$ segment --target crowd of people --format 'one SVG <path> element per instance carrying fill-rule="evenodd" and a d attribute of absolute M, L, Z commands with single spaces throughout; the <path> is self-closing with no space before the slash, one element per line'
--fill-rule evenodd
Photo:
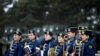
<path fill-rule="evenodd" d="M 13 34 L 13 38 L 11 43 L 10 44 L 9 49 L 6 51 L 5 56 L 95 56 L 96 46 L 95 42 L 94 37 L 93 31 L 86 28 L 80 27 L 70 27 L 65 30 L 67 30 L 66 33 L 62 32 L 59 32 L 56 37 L 54 37 L 52 32 L 48 31 L 44 32 L 43 37 L 42 39 L 42 37 L 38 38 L 36 32 L 33 30 L 29 30 L 28 35 L 27 33 L 27 37 L 23 42 L 22 39 L 23 39 L 22 34 L 20 31 L 18 32 L 15 31 Z"/>

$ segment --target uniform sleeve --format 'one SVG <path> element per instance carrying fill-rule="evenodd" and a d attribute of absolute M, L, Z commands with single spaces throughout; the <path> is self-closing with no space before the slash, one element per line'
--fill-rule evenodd
<path fill-rule="evenodd" d="M 21 46 L 19 46 L 18 55 L 19 56 L 24 56 L 25 52 L 23 47 Z"/>
<path fill-rule="evenodd" d="M 90 44 L 88 45 L 86 51 L 87 49 L 87 56 L 95 56 L 95 52 L 93 44 Z"/>
<path fill-rule="evenodd" d="M 36 45 L 36 47 L 40 47 L 40 43 L 39 40 L 37 40 Z"/>

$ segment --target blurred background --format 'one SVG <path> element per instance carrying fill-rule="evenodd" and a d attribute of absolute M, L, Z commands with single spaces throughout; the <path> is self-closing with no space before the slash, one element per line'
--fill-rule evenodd
<path fill-rule="evenodd" d="M 13 31 L 22 31 L 22 33 L 26 34 L 29 29 L 32 29 L 39 33 L 41 35 L 43 32 L 48 30 L 54 32 L 54 33 L 66 31 L 65 29 L 68 27 L 77 26 L 86 26 L 90 29 L 94 30 L 96 33 L 98 37 L 97 40 L 98 45 L 100 41 L 100 11 L 100 0 L 0 0 L 0 36 L 1 40 L 4 39 L 3 41 L 0 41 L 2 46 L 2 43 L 6 45 L 6 40 L 8 41 L 12 40 L 11 36 L 12 36 Z M 100 50 L 100 46 L 98 46 L 97 50 Z M 8 38 L 5 38 L 6 37 Z"/>
<path fill-rule="evenodd" d="M 100 30 L 99 28 L 100 22 L 100 1 L 98 0 L 83 0 L 85 1 L 77 0 L 65 0 L 67 1 L 63 0 L 30 0 L 32 1 L 28 0 L 0 0 L 0 30 L 1 28 L 0 33 L 1 33 L 0 35 L 2 35 L 2 32 L 3 34 L 5 28 L 10 28 L 12 29 L 13 27 L 18 28 L 25 28 L 29 29 L 35 27 L 43 27 L 45 25 L 55 25 L 72 26 L 85 25 L 90 27 L 92 29 L 96 30 Z"/>

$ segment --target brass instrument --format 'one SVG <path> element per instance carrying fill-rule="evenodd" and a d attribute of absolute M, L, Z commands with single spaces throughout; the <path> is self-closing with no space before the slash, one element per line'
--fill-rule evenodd
<path fill-rule="evenodd" d="M 81 49 L 82 43 L 82 41 L 80 40 L 76 40 L 75 43 L 75 54 L 78 56 L 80 56 Z"/>
<path fill-rule="evenodd" d="M 53 47 L 55 48 L 50 48 L 50 43 L 49 45 L 48 56 L 57 56 L 58 52 L 57 54 L 57 46 Z"/>
<path fill-rule="evenodd" d="M 58 56 L 58 52 L 57 51 L 58 45 L 53 48 L 50 48 L 48 52 L 48 56 Z M 63 44 L 63 52 L 62 56 L 65 56 L 65 52 L 66 53 L 64 49 L 65 46 Z"/>
<path fill-rule="evenodd" d="M 50 48 L 48 51 L 48 56 L 57 56 L 57 49 L 55 48 Z"/>

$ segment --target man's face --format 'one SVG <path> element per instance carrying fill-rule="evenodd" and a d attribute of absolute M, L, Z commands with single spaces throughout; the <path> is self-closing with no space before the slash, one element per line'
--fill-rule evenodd
<path fill-rule="evenodd" d="M 58 41 L 59 43 L 63 43 L 64 42 L 64 38 L 60 36 L 58 36 Z"/>
<path fill-rule="evenodd" d="M 29 41 L 30 40 L 34 40 L 35 39 L 35 35 L 33 33 L 29 33 L 28 36 Z"/>
<path fill-rule="evenodd" d="M 82 41 L 85 41 L 89 39 L 89 36 L 85 35 L 86 34 L 81 34 Z"/>
<path fill-rule="evenodd" d="M 22 37 L 16 34 L 13 35 L 15 41 L 19 41 L 21 38 Z"/>
<path fill-rule="evenodd" d="M 51 40 L 52 37 L 48 34 L 45 34 L 44 37 L 46 41 Z"/>
<path fill-rule="evenodd" d="M 68 33 L 68 38 L 70 39 L 74 37 L 75 35 L 75 33 L 69 32 Z"/>

